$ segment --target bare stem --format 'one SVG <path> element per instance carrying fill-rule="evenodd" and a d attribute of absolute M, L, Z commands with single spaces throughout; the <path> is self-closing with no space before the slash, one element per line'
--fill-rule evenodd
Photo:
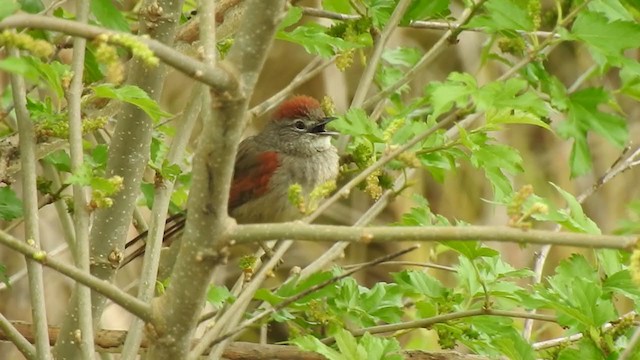
<path fill-rule="evenodd" d="M 81 98 L 83 90 L 83 79 L 86 39 L 81 37 L 75 37 L 73 41 L 73 57 L 71 67 L 73 74 L 67 95 L 69 118 L 69 136 L 71 168 L 73 173 L 79 172 L 83 168 L 84 158 L 81 107 Z M 76 265 L 82 272 L 90 273 L 89 226 L 90 215 L 84 186 L 80 184 L 73 184 L 75 247 L 73 252 Z M 94 343 L 91 294 L 91 288 L 77 282 L 75 282 L 75 290 L 78 296 L 77 309 L 70 309 L 70 311 L 76 311 L 80 333 L 76 343 L 83 357 L 87 359 L 92 358 L 95 352 Z M 87 24 L 89 9 L 89 3 L 84 1 L 76 2 L 76 22 L 83 24 Z"/>
<path fill-rule="evenodd" d="M 126 309 L 134 315 L 146 321 L 151 321 L 151 310 L 149 305 L 128 294 L 114 285 L 93 276 L 71 265 L 64 261 L 56 260 L 47 253 L 41 250 L 35 248 L 15 238 L 4 231 L 0 230 L 0 244 L 5 246 L 24 255 L 30 261 L 39 268 L 43 265 L 53 269 L 62 274 L 92 289 L 109 298 L 119 305 Z"/>
<path fill-rule="evenodd" d="M 224 91 L 233 85 L 233 78 L 223 68 L 212 68 L 192 58 L 181 53 L 159 41 L 141 36 L 134 36 L 137 40 L 146 45 L 153 51 L 155 55 L 168 65 L 190 77 L 219 91 Z M 0 22 L 0 30 L 20 28 L 29 28 L 55 31 L 92 40 L 101 35 L 124 34 L 92 25 L 81 24 L 74 21 L 40 15 L 35 15 L 22 13 L 8 16 Z M 131 36 L 131 34 L 124 35 Z"/>
<path fill-rule="evenodd" d="M 397 27 L 411 1 L 409 0 L 400 0 L 381 34 L 377 41 L 361 77 L 359 82 L 350 107 L 360 108 L 363 103 L 370 89 L 380 60 L 392 33 Z"/>
<path fill-rule="evenodd" d="M 37 176 L 36 167 L 35 138 L 33 124 L 26 106 L 26 87 L 24 79 L 15 73 L 11 73 L 10 78 L 20 140 L 19 146 L 21 157 L 21 165 L 22 169 L 21 178 L 23 193 L 23 200 L 25 227 L 25 231 L 27 242 L 20 244 L 34 249 L 40 249 L 38 205 L 36 180 Z M 42 268 L 34 261 L 26 256 L 32 314 L 34 321 L 36 337 L 36 354 L 38 359 L 51 359 L 51 354 L 48 335 L 43 276 Z M 18 57 L 21 55 L 17 49 L 9 48 L 9 56 Z"/>
<path fill-rule="evenodd" d="M 226 234 L 227 239 L 234 239 L 229 241 L 239 244 L 276 239 L 290 239 L 323 242 L 345 241 L 356 243 L 382 243 L 402 241 L 410 241 L 427 242 L 452 240 L 467 241 L 490 241 L 526 244 L 549 244 L 580 247 L 585 248 L 605 248 L 631 251 L 638 240 L 635 236 L 600 235 L 542 230 L 524 230 L 502 226 L 454 226 L 432 227 L 386 227 L 382 226 L 364 227 L 356 227 L 329 225 L 311 225 L 300 222 L 291 223 L 255 224 L 238 225 Z"/>
<path fill-rule="evenodd" d="M 33 360 L 37 359 L 35 347 L 20 333 L 2 313 L 0 313 L 0 330 L 17 348 L 28 360 Z"/>
<path fill-rule="evenodd" d="M 164 295 L 156 299 L 158 322 L 156 328 L 159 340 L 149 349 L 149 358 L 166 359 L 184 358 L 188 351 L 191 337 L 195 328 L 211 276 L 220 256 L 215 249 L 223 235 L 235 226 L 228 215 L 227 203 L 237 148 L 246 123 L 245 114 L 249 100 L 271 44 L 284 7 L 284 0 L 273 1 L 247 0 L 242 27 L 236 35 L 234 44 L 224 62 L 226 66 L 238 74 L 238 87 L 226 92 L 217 92 L 214 87 L 211 92 L 212 98 L 211 117 L 203 122 L 203 129 L 193 161 L 192 188 L 199 190 L 190 192 L 188 202 L 189 211 L 187 216 L 184 234 L 171 278 L 172 285 Z"/>

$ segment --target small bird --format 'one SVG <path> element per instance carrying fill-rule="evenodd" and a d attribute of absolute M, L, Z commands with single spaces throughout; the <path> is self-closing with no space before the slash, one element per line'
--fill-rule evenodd
<path fill-rule="evenodd" d="M 331 137 L 339 133 L 326 130 L 326 125 L 335 118 L 326 116 L 317 100 L 309 96 L 299 95 L 286 100 L 277 108 L 269 122 L 261 132 L 245 139 L 239 145 L 234 170 L 234 175 L 230 190 L 228 207 L 230 215 L 242 224 L 292 221 L 301 217 L 301 212 L 289 201 L 289 190 L 292 185 L 299 184 L 302 189 L 302 194 L 306 199 L 314 188 L 336 178 L 338 174 L 339 162 L 337 150 L 331 143 Z M 175 215 L 168 219 L 171 224 L 165 231 L 165 242 L 168 237 L 173 237 L 183 229 L 185 222 L 185 213 Z M 123 261 L 122 266 L 143 253 L 145 247 L 141 247 Z M 142 234 L 127 244 L 128 246 L 147 234 Z"/>

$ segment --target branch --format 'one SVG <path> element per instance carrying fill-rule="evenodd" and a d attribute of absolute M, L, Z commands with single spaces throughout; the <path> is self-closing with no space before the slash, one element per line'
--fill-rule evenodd
<path fill-rule="evenodd" d="M 458 319 L 476 316 L 496 316 L 516 318 L 534 318 L 541 321 L 556 322 L 557 320 L 555 316 L 548 315 L 534 314 L 523 312 L 501 310 L 497 310 L 481 308 L 479 309 L 468 310 L 439 315 L 424 319 L 395 324 L 382 325 L 370 327 L 352 331 L 350 332 L 355 336 L 361 336 L 367 333 L 374 334 L 398 331 L 402 330 L 424 328 L 430 328 L 432 325 Z M 321 341 L 326 344 L 332 344 L 335 340 L 332 336 Z"/>
<path fill-rule="evenodd" d="M 444 30 L 461 29 L 462 31 L 466 31 L 486 33 L 485 29 L 477 28 L 461 28 L 460 25 L 447 22 L 437 21 L 413 21 L 406 25 L 399 25 L 403 27 L 419 29 L 440 30 Z M 344 21 L 352 21 L 360 19 L 361 15 L 355 15 L 331 12 L 326 10 L 308 7 L 301 7 L 303 15 L 322 18 Z M 540 37 L 547 37 L 554 36 L 558 37 L 558 35 L 545 31 L 541 31 L 527 32 L 522 30 L 517 32 L 522 35 L 531 34 Z"/>
<path fill-rule="evenodd" d="M 146 321 L 151 321 L 151 310 L 148 304 L 139 300 L 123 291 L 113 284 L 106 282 L 62 261 L 54 259 L 46 252 L 37 249 L 15 238 L 4 231 L 0 230 L 0 244 L 20 253 L 33 263 L 36 262 L 53 269 L 62 274 L 94 290 L 107 297 L 133 314 Z M 35 265 L 41 268 L 37 263 Z"/>
<path fill-rule="evenodd" d="M 136 36 L 126 33 L 118 32 L 91 25 L 82 24 L 74 21 L 40 15 L 24 14 L 16 14 L 5 18 L 0 23 L 0 31 L 5 29 L 24 28 L 39 29 L 60 32 L 72 36 L 81 37 L 92 40 L 101 35 L 119 35 L 133 36 L 138 41 L 146 45 L 161 60 L 184 74 L 221 92 L 233 86 L 235 80 L 225 69 L 209 67 L 203 63 L 181 53 L 159 41 L 142 36 Z"/>
<path fill-rule="evenodd" d="M 31 337 L 32 341 L 30 343 L 17 327 L 4 317 L 3 313 L 0 313 L 0 336 L 4 334 L 4 338 L 12 342 L 22 354 L 26 358 L 29 360 L 36 360 L 36 352 L 35 348 L 32 344 L 33 340 L 33 336 Z"/>
<path fill-rule="evenodd" d="M 247 342 L 232 342 L 222 354 L 222 358 L 232 360 L 270 360 L 274 359 L 285 360 L 322 360 L 327 359 L 322 355 L 302 350 L 295 346 L 277 345 L 268 344 L 264 345 Z M 98 330 L 95 337 L 96 347 L 99 352 L 108 353 L 120 353 L 123 343 L 123 339 L 127 336 L 127 331 L 115 330 Z M 474 355 L 465 355 L 455 352 L 427 352 L 423 351 L 409 350 L 401 353 L 404 358 L 414 360 L 432 360 L 436 359 L 447 360 L 489 360 L 485 357 Z M 33 341 L 32 325 L 22 322 L 13 321 L 12 324 L 27 340 Z M 54 341 L 58 338 L 60 330 L 54 327 L 49 327 L 50 338 Z M 149 340 L 145 338 L 142 342 L 142 348 L 149 348 Z M 0 341 L 8 339 L 8 334 L 3 334 L 0 330 Z"/>
<path fill-rule="evenodd" d="M 226 66 L 239 75 L 238 87 L 224 92 L 218 92 L 216 88 L 212 88 L 211 119 L 205 119 L 203 129 L 193 161 L 192 188 L 198 191 L 190 191 L 185 229 L 179 252 L 170 281 L 172 285 L 163 296 L 155 299 L 157 342 L 149 349 L 149 358 L 166 359 L 184 358 L 189 349 L 190 342 L 214 268 L 219 259 L 216 246 L 233 223 L 228 214 L 227 203 L 237 148 L 246 123 L 245 116 L 249 99 L 264 63 L 284 8 L 284 0 L 272 1 L 248 0 L 244 14 L 243 25 L 236 35 L 234 44 L 224 62 Z"/>
<path fill-rule="evenodd" d="M 29 247 L 35 250 L 40 248 L 38 205 L 36 178 L 37 178 L 35 148 L 35 138 L 33 124 L 26 106 L 26 87 L 24 78 L 12 72 L 10 76 L 12 93 L 18 126 L 18 132 L 20 139 L 19 146 L 22 170 L 21 174 L 25 227 L 26 243 L 20 243 L 21 246 Z M 42 268 L 35 262 L 26 257 L 28 275 L 31 310 L 36 329 L 36 353 L 38 359 L 51 359 L 51 355 L 47 330 L 47 322 Z M 20 53 L 16 48 L 9 48 L 9 56 L 19 57 Z"/>
<path fill-rule="evenodd" d="M 376 43 L 373 51 L 361 76 L 350 107 L 360 108 L 370 89 L 377 67 L 390 36 L 397 27 L 411 1 L 409 0 L 400 0 L 396 6 L 390 18 Z"/>
<path fill-rule="evenodd" d="M 326 242 L 344 241 L 358 243 L 382 243 L 404 241 L 412 241 L 425 242 L 457 240 L 462 241 L 486 241 L 509 242 L 523 244 L 549 244 L 571 246 L 585 248 L 605 248 L 631 251 L 639 239 L 634 236 L 598 235 L 540 230 L 524 230 L 502 226 L 454 226 L 432 227 L 385 227 L 381 226 L 367 227 L 357 227 L 326 225 L 311 225 L 300 222 L 238 225 L 226 234 L 226 245 L 249 243 L 274 239 L 287 239 Z"/>
<path fill-rule="evenodd" d="M 73 55 L 71 67 L 73 75 L 67 94 L 69 126 L 70 161 L 72 173 L 77 173 L 83 167 L 84 157 L 81 109 L 81 98 L 83 90 L 83 79 L 86 39 L 76 36 L 73 41 Z M 80 184 L 73 184 L 75 243 L 73 254 L 75 263 L 78 269 L 86 273 L 90 273 L 89 226 L 90 214 L 84 186 Z M 81 335 L 76 339 L 76 343 L 85 359 L 93 358 L 95 351 L 94 346 L 91 289 L 76 281 L 75 290 L 78 296 L 77 308 L 69 310 L 74 312 L 78 319 L 79 329 Z M 85 1 L 76 2 L 76 20 L 83 25 L 87 23 L 89 11 L 89 3 Z"/>

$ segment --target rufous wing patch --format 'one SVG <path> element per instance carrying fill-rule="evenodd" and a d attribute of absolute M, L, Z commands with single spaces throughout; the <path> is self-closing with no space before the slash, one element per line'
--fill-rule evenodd
<path fill-rule="evenodd" d="M 269 183 L 274 173 L 277 169 L 279 165 L 278 154 L 273 151 L 259 153 L 258 157 L 257 166 L 252 167 L 244 170 L 236 169 L 230 191 L 228 207 L 230 211 L 253 199 L 257 198 L 265 194 L 269 188 Z"/>

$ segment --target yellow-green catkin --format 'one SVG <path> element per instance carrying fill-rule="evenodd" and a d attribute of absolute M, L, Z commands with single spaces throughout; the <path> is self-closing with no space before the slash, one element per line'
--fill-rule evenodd
<path fill-rule="evenodd" d="M 36 39 L 25 33 L 18 33 L 6 30 L 0 33 L 0 46 L 9 46 L 30 52 L 32 54 L 40 58 L 47 58 L 53 54 L 55 47 L 47 41 Z"/>

